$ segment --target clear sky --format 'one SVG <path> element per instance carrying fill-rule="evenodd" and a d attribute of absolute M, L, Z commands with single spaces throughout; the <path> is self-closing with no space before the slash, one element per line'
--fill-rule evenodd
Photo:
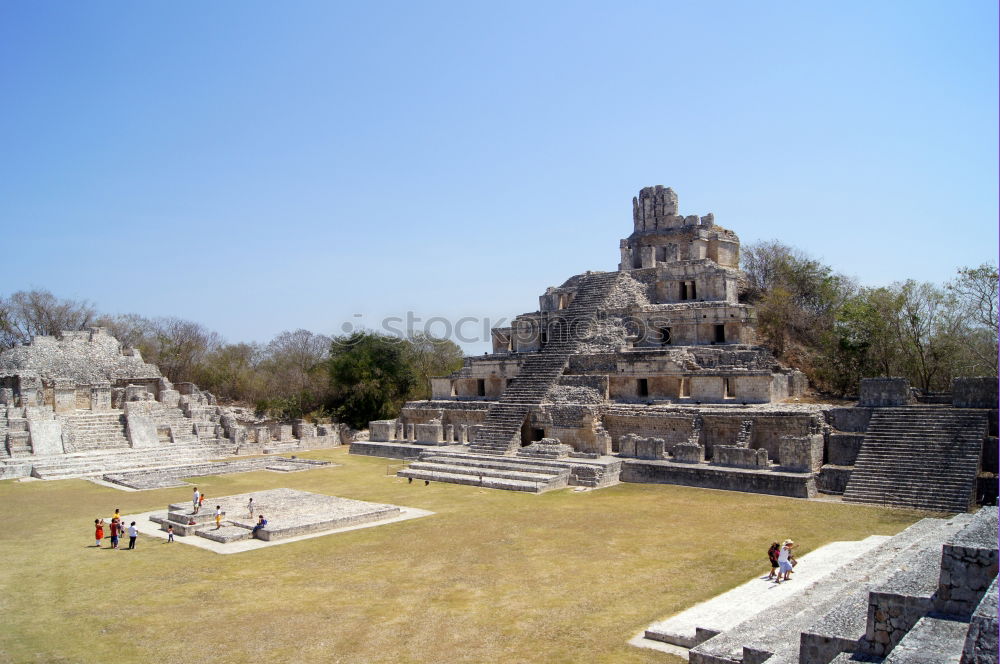
<path fill-rule="evenodd" d="M 337 334 L 345 320 L 377 328 L 384 316 L 505 317 L 536 309 L 539 293 L 586 269 L 615 270 L 619 239 L 631 233 L 631 199 L 642 186 L 662 184 L 678 192 L 682 214 L 709 213 L 747 242 L 775 238 L 799 248 L 871 286 L 909 278 L 944 283 L 961 266 L 996 261 L 998 238 L 998 14 L 993 1 L 675 2 L 342 3 L 338 2 L 60 2 L 0 0 L 0 222 L 4 294 L 37 286 L 63 297 L 90 299 L 102 312 L 176 316 L 200 322 L 232 341 L 265 341 L 285 328 Z"/>

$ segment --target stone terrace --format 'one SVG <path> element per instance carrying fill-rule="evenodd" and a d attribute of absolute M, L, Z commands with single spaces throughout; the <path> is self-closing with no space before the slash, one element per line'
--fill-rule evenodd
<path fill-rule="evenodd" d="M 689 659 L 693 664 L 819 664 L 854 661 L 912 663 L 957 662 L 967 641 L 971 650 L 990 652 L 989 639 L 982 639 L 983 626 L 971 620 L 983 603 L 995 605 L 997 508 L 984 508 L 974 515 L 964 514 L 948 519 L 924 519 L 890 539 L 871 538 L 830 555 L 824 550 L 850 544 L 836 543 L 803 557 L 791 582 L 777 586 L 760 578 L 651 627 L 633 644 L 661 649 L 657 642 L 690 648 Z M 996 644 L 993 640 L 991 659 L 969 661 L 996 661 Z"/>

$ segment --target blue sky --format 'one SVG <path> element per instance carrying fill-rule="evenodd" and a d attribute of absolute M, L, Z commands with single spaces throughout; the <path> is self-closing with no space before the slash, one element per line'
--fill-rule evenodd
<path fill-rule="evenodd" d="M 385 316 L 506 317 L 536 308 L 539 293 L 586 269 L 615 270 L 619 239 L 631 233 L 631 197 L 643 186 L 662 184 L 677 190 L 682 214 L 715 213 L 717 223 L 736 231 L 744 242 L 773 238 L 791 244 L 871 286 L 909 278 L 943 283 L 961 266 L 996 261 L 998 241 L 998 19 L 996 2 L 654 2 L 383 3 L 291 2 L 136 3 L 0 2 L 0 220 L 5 278 L 1 294 L 34 287 L 93 302 L 104 312 L 175 316 L 199 321 L 233 341 L 265 341 L 285 328 L 336 334 L 346 320 L 376 328 Z"/>

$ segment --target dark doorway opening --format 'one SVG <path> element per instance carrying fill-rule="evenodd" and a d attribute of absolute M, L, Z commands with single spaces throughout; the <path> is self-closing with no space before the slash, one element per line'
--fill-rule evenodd
<path fill-rule="evenodd" d="M 637 384 L 637 393 L 640 398 L 644 398 L 648 397 L 649 393 L 648 386 L 648 379 L 642 378 L 644 379 L 638 379 Z"/>
<path fill-rule="evenodd" d="M 672 329 L 669 327 L 660 328 L 661 345 L 672 345 Z"/>
<path fill-rule="evenodd" d="M 486 396 L 485 379 L 477 379 L 477 396 L 484 397 Z"/>
<path fill-rule="evenodd" d="M 715 335 L 714 343 L 726 343 L 725 326 L 722 324 L 714 325 Z"/>
<path fill-rule="evenodd" d="M 533 442 L 541 441 L 545 436 L 545 432 L 543 428 L 536 428 L 531 426 L 530 419 L 526 418 L 521 428 L 521 446 L 526 446 Z"/>

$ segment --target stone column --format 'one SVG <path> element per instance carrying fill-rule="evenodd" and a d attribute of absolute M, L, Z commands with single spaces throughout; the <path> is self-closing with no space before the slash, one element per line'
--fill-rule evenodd
<path fill-rule="evenodd" d="M 54 395 L 53 408 L 56 413 L 72 412 L 76 410 L 76 386 L 74 381 L 58 379 L 54 381 Z"/>
<path fill-rule="evenodd" d="M 97 383 L 91 386 L 91 407 L 92 411 L 106 411 L 111 409 L 111 387 L 110 383 Z"/>
<path fill-rule="evenodd" d="M 454 425 L 450 424 L 445 426 L 444 431 L 444 441 L 446 444 L 450 444 L 454 442 Z"/>
<path fill-rule="evenodd" d="M 415 439 L 415 429 L 413 424 L 406 424 L 406 440 L 409 442 L 413 442 Z"/>

